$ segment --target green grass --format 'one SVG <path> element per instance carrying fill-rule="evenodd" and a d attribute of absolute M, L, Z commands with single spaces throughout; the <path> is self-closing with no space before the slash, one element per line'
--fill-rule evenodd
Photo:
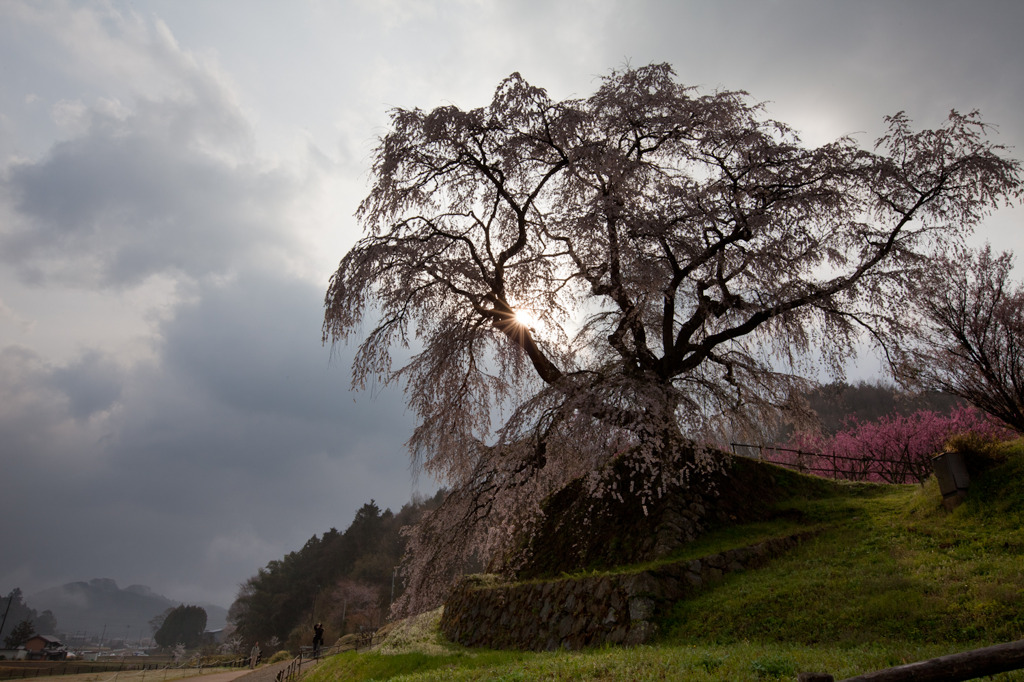
<path fill-rule="evenodd" d="M 731 575 L 714 589 L 676 606 L 661 624 L 662 636 L 654 645 L 632 648 L 607 648 L 576 652 L 527 653 L 464 649 L 431 637 L 431 655 L 418 651 L 388 655 L 376 652 L 344 654 L 325 662 L 306 678 L 310 682 L 349 680 L 794 680 L 799 671 L 827 671 L 838 679 L 891 666 L 1024 637 L 1024 440 L 1004 449 L 1007 460 L 974 480 L 967 502 L 952 512 L 942 510 L 935 480 L 923 486 L 833 486 L 783 503 L 784 516 L 775 521 L 721 529 L 684 550 L 685 556 L 696 556 L 807 528 L 818 528 L 820 534 L 762 569 Z M 988 679 L 1024 681 L 1024 670 Z"/>
<path fill-rule="evenodd" d="M 384 680 L 418 682 L 455 682 L 476 680 L 529 682 L 535 680 L 689 680 L 700 682 L 735 682 L 773 680 L 795 680 L 797 673 L 808 671 L 827 671 L 839 680 L 853 675 L 950 653 L 950 647 L 939 645 L 909 646 L 893 643 L 844 648 L 790 644 L 764 644 L 744 642 L 731 645 L 661 645 L 630 648 L 609 648 L 575 652 L 526 653 L 489 651 L 452 653 L 444 656 L 428 656 L 416 653 L 393 655 L 346 652 L 326 661 L 304 678 L 303 682 L 335 682 L 341 680 Z M 986 678 L 1006 682 L 1024 681 L 1024 674 L 1017 672 Z"/>
<path fill-rule="evenodd" d="M 645 562 L 605 569 L 593 569 L 561 574 L 558 578 L 537 578 L 508 584 L 523 584 L 540 583 L 561 579 L 570 579 L 641 572 L 657 568 L 664 565 L 702 557 L 755 544 L 770 539 L 786 537 L 804 531 L 820 530 L 821 526 L 812 522 L 799 522 L 792 519 L 781 518 L 773 520 L 723 528 L 686 545 L 667 556 Z M 494 577 L 483 573 L 480 579 L 486 579 Z"/>
<path fill-rule="evenodd" d="M 921 508 L 922 499 L 938 499 L 932 483 L 923 489 L 885 488 L 877 496 L 806 503 L 809 517 L 843 517 L 822 534 L 761 570 L 729 577 L 720 587 L 676 606 L 669 623 L 669 641 L 726 643 L 748 640 L 848 646 L 890 640 L 920 643 L 1006 641 L 1024 637 L 1024 559 L 1020 544 L 1022 530 L 956 510 L 953 514 Z"/>

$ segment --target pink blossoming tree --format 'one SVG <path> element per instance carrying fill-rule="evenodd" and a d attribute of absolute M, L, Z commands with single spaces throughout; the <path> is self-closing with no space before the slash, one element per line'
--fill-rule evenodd
<path fill-rule="evenodd" d="M 768 451 L 767 458 L 771 461 L 829 477 L 877 482 L 898 483 L 924 482 L 932 473 L 932 457 L 941 452 L 949 439 L 957 435 L 970 434 L 986 440 L 1004 439 L 1012 435 L 1012 431 L 976 408 L 962 407 L 945 414 L 924 410 L 908 415 L 892 415 L 866 423 L 851 417 L 846 423 L 845 428 L 833 435 L 811 432 L 800 433 L 782 448 Z"/>

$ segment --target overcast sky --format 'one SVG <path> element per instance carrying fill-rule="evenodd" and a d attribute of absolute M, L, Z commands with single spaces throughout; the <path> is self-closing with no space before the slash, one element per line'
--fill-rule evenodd
<path fill-rule="evenodd" d="M 350 393 L 346 349 L 334 355 L 320 344 L 321 307 L 328 276 L 359 233 L 352 213 L 367 190 L 368 157 L 392 107 L 484 106 L 500 80 L 515 70 L 557 98 L 588 95 L 609 68 L 667 61 L 692 85 L 746 90 L 815 144 L 849 133 L 872 145 L 884 116 L 905 109 L 919 126 L 938 126 L 950 109 L 980 109 L 1003 143 L 1024 151 L 1024 2 L 789 1 L 491 0 L 96 1 L 0 0 L 0 453 L 0 593 L 19 586 L 27 593 L 66 582 L 101 577 L 147 585 L 173 599 L 230 604 L 241 581 L 331 527 L 346 528 L 357 508 L 371 499 L 394 509 L 435 484 L 413 478 L 403 446 L 413 427 L 399 392 Z M 978 239 L 1024 254 L 1021 209 L 998 211 L 979 232 Z"/>

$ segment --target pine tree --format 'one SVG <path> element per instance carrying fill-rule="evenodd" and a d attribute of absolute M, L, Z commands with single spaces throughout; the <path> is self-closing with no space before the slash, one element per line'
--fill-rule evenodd
<path fill-rule="evenodd" d="M 4 640 L 6 648 L 10 649 L 14 649 L 25 644 L 30 638 L 36 634 L 32 621 L 26 620 L 21 620 L 14 628 L 11 632 Z"/>

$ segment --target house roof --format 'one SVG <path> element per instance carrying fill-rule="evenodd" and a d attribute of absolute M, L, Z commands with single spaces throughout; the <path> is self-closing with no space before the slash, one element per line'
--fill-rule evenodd
<path fill-rule="evenodd" d="M 62 644 L 59 639 L 52 635 L 45 635 L 37 634 L 30 637 L 27 641 L 39 639 L 43 640 L 44 644 L 49 645 L 58 645 L 58 646 Z"/>

